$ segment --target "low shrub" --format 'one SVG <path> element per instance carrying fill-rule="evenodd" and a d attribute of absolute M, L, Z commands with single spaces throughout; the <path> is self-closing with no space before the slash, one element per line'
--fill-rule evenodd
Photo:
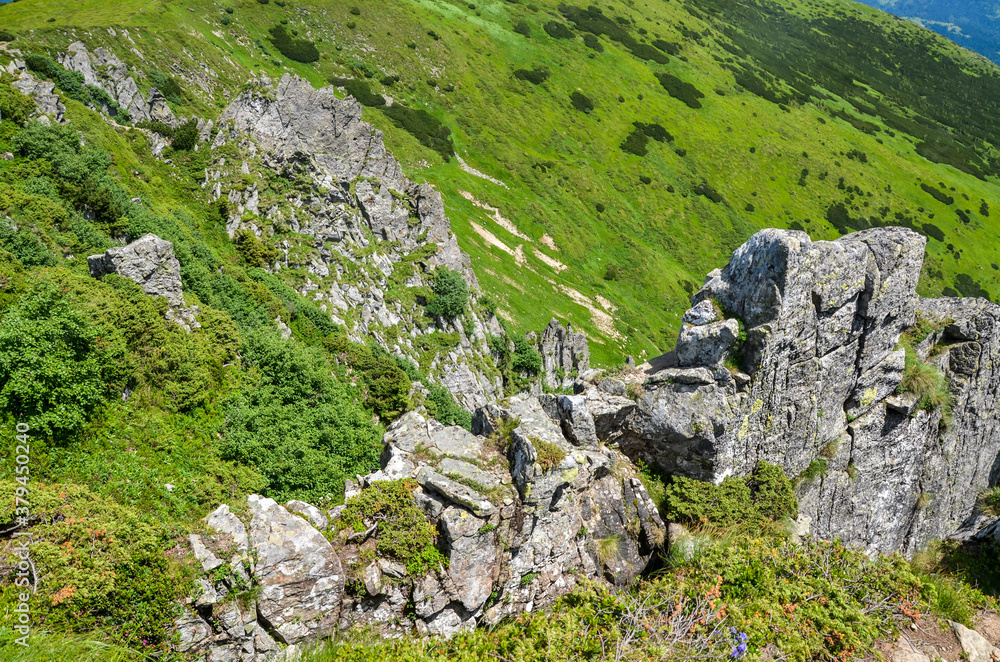
<path fill-rule="evenodd" d="M 604 47 L 598 38 L 598 37 L 590 33 L 584 35 L 583 39 L 585 46 L 599 53 L 604 52 Z"/>
<path fill-rule="evenodd" d="M 530 70 L 522 69 L 518 69 L 513 72 L 514 77 L 520 80 L 524 80 L 536 85 L 542 84 L 544 82 L 550 77 L 551 71 L 546 67 L 536 67 Z"/>
<path fill-rule="evenodd" d="M 795 518 L 798 507 L 791 482 L 780 467 L 762 461 L 748 478 L 728 477 L 720 485 L 677 476 L 671 478 L 665 486 L 661 512 L 668 521 L 692 524 L 712 524 L 723 527 L 741 527 L 751 531 L 786 518 Z"/>
<path fill-rule="evenodd" d="M 361 533 L 375 526 L 376 552 L 379 556 L 393 558 L 404 564 L 412 577 L 420 577 L 428 572 L 447 565 L 447 559 L 435 546 L 436 528 L 428 522 L 414 500 L 413 493 L 418 486 L 412 478 L 394 481 L 379 481 L 369 486 L 359 495 L 348 500 L 340 517 L 341 526 L 351 531 Z"/>
<path fill-rule="evenodd" d="M 233 241 L 238 251 L 248 266 L 262 268 L 273 264 L 280 254 L 278 250 L 263 243 L 250 229 L 242 228 L 234 233 Z"/>
<path fill-rule="evenodd" d="M 181 88 L 175 79 L 157 70 L 151 70 L 149 74 L 150 81 L 163 95 L 169 101 L 176 104 L 181 104 L 183 100 Z"/>
<path fill-rule="evenodd" d="M 582 112 L 589 113 L 595 108 L 591 99 L 578 91 L 575 91 L 569 96 L 573 107 L 577 110 Z"/>
<path fill-rule="evenodd" d="M 191 587 L 179 569 L 170 565 L 162 553 L 171 544 L 165 530 L 145 520 L 140 512 L 73 484 L 35 484 L 32 488 L 32 555 L 38 575 L 38 592 L 31 597 L 32 616 L 47 629 L 63 632 L 85 632 L 97 629 L 105 630 L 112 642 L 143 650 L 147 653 L 166 652 L 180 599 Z M 5 506 L 0 516 L 4 522 L 14 521 L 14 481 L 0 481 L 0 496 Z M 9 566 L 9 551 L 4 554 L 4 565 Z"/>
<path fill-rule="evenodd" d="M 668 93 L 672 97 L 681 101 L 691 108 L 699 110 L 702 106 L 700 101 L 705 95 L 693 85 L 684 81 L 679 78 L 668 73 L 659 73 L 655 75 L 661 85 Z"/>
<path fill-rule="evenodd" d="M 319 60 L 319 53 L 315 45 L 306 39 L 300 38 L 290 35 L 284 25 L 279 24 L 270 29 L 271 40 L 275 47 L 286 57 L 291 60 L 302 63 L 311 63 Z"/>
<path fill-rule="evenodd" d="M 511 356 L 511 369 L 518 374 L 522 373 L 531 376 L 537 375 L 541 372 L 542 366 L 542 357 L 535 347 L 523 337 L 515 335 L 512 339 L 514 350 Z"/>
<path fill-rule="evenodd" d="M 526 38 L 531 38 L 531 30 L 529 25 L 525 20 L 521 20 L 514 26 L 513 31 L 516 33 L 520 34 Z"/>
<path fill-rule="evenodd" d="M 543 26 L 543 30 L 551 37 L 558 39 L 569 39 L 573 38 L 573 32 L 563 23 L 556 21 L 548 21 Z"/>
<path fill-rule="evenodd" d="M 330 366 L 319 351 L 281 338 L 270 330 L 253 333 L 246 339 L 240 352 L 247 367 L 256 373 L 256 384 L 229 397 L 224 406 L 226 425 L 220 447 L 221 457 L 256 470 L 267 480 L 267 494 L 280 501 L 296 498 L 312 502 L 329 494 L 342 495 L 345 478 L 357 474 L 365 475 L 377 469 L 381 448 L 381 430 L 371 422 L 371 414 L 358 405 L 358 392 L 332 376 Z"/>
<path fill-rule="evenodd" d="M 468 288 L 461 274 L 445 267 L 438 267 L 434 272 L 433 296 L 429 298 L 425 310 L 430 315 L 439 316 L 449 320 L 457 318 L 465 312 L 469 296 Z"/>
<path fill-rule="evenodd" d="M 103 329 L 72 305 L 56 285 L 43 281 L 36 285 L 5 313 L 0 321 L 0 408 L 9 416 L 29 425 L 34 432 L 59 441 L 65 441 L 79 434 L 97 408 L 110 396 L 123 387 L 127 373 L 125 367 L 125 347 L 108 339 Z"/>
<path fill-rule="evenodd" d="M 173 138 L 170 145 L 172 149 L 179 151 L 191 151 L 197 143 L 199 135 L 197 124 L 197 120 L 191 119 L 173 131 Z"/>
<path fill-rule="evenodd" d="M 432 115 L 423 109 L 414 110 L 400 103 L 396 103 L 389 107 L 383 107 L 382 111 L 391 119 L 396 126 L 405 130 L 415 137 L 423 145 L 439 153 L 447 163 L 454 153 L 454 146 L 451 139 L 451 130 Z"/>
<path fill-rule="evenodd" d="M 11 121 L 22 126 L 30 117 L 34 111 L 36 106 L 31 98 L 23 94 L 11 85 L 4 83 L 0 83 L 0 115 L 3 119 Z"/>
<path fill-rule="evenodd" d="M 365 107 L 380 107 L 385 105 L 385 97 L 371 91 L 369 86 L 363 79 L 349 79 L 333 77 L 328 81 L 336 86 L 345 88 L 349 94 Z"/>

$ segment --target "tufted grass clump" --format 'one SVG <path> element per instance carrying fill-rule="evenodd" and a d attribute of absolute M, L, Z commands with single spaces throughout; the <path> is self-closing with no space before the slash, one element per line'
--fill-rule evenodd
<path fill-rule="evenodd" d="M 1000 516 L 1000 486 L 996 486 L 988 489 L 982 492 L 979 497 L 979 505 L 984 511 L 994 516 Z"/>
<path fill-rule="evenodd" d="M 361 533 L 376 525 L 376 553 L 381 556 L 393 558 L 404 564 L 411 576 L 418 577 L 447 564 L 447 559 L 435 546 L 436 536 L 435 527 L 428 523 L 412 497 L 418 483 L 411 479 L 391 481 L 374 482 L 359 495 L 347 500 L 345 508 L 340 517 L 341 529 Z"/>
<path fill-rule="evenodd" d="M 566 457 L 567 453 L 557 445 L 532 435 L 529 440 L 535 449 L 537 457 L 537 462 L 541 467 L 543 471 L 548 471 L 561 464 Z"/>
<path fill-rule="evenodd" d="M 904 372 L 898 390 L 913 394 L 918 400 L 918 408 L 927 411 L 932 411 L 939 408 L 942 410 L 942 421 L 947 425 L 951 418 L 951 395 L 946 377 L 940 369 L 932 364 L 920 361 L 915 352 L 910 345 L 904 345 L 906 353 Z"/>

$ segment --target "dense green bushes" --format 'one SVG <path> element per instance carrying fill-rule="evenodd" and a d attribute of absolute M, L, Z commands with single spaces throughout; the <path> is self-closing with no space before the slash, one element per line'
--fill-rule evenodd
<path fill-rule="evenodd" d="M 699 99 L 704 98 L 704 94 L 694 86 L 669 73 L 658 73 L 656 76 L 660 83 L 670 96 L 681 101 L 691 108 L 699 110 L 702 106 Z"/>
<path fill-rule="evenodd" d="M 381 481 L 374 483 L 357 496 L 348 500 L 340 518 L 340 524 L 352 532 L 362 533 L 372 526 L 376 526 L 376 552 L 378 556 L 396 559 L 404 564 L 411 576 L 417 577 L 447 565 L 447 560 L 435 546 L 436 534 L 435 526 L 429 523 L 414 501 L 413 493 L 417 486 L 416 480 L 408 479 L 393 481 Z"/>
<path fill-rule="evenodd" d="M 335 499 L 343 494 L 344 479 L 355 474 L 367 474 L 377 469 L 381 446 L 381 431 L 371 422 L 370 415 L 356 403 L 352 389 L 332 376 L 330 365 L 319 351 L 280 339 L 274 332 L 263 331 L 248 335 L 241 351 L 244 360 L 256 375 L 256 385 L 230 397 L 225 406 L 227 422 L 221 449 L 221 457 L 257 469 L 268 481 L 267 494 L 280 501 L 296 498 L 311 501 L 330 495 Z"/>
<path fill-rule="evenodd" d="M 35 110 L 35 105 L 31 98 L 23 94 L 18 90 L 4 81 L 0 76 L 0 116 L 5 119 L 10 120 L 19 125 L 23 125 Z"/>
<path fill-rule="evenodd" d="M 573 34 L 566 25 L 557 21 L 548 21 L 543 26 L 543 30 L 551 37 L 558 39 L 569 39 L 573 38 Z"/>
<path fill-rule="evenodd" d="M 547 67 L 536 67 L 530 70 L 522 69 L 518 69 L 513 72 L 514 77 L 520 80 L 524 80 L 536 85 L 542 84 L 544 82 L 550 77 L 551 73 Z"/>
<path fill-rule="evenodd" d="M 439 153 L 447 163 L 454 153 L 454 148 L 451 138 L 451 130 L 432 115 L 425 110 L 421 109 L 414 110 L 400 103 L 395 103 L 390 107 L 383 107 L 382 111 L 400 128 L 405 130 L 412 135 L 423 145 Z"/>
<path fill-rule="evenodd" d="M 31 597 L 32 618 L 47 629 L 65 632 L 84 632 L 104 628 L 113 641 L 149 652 L 164 652 L 177 610 L 177 600 L 191 588 L 178 568 L 172 567 L 160 553 L 170 544 L 162 530 L 146 521 L 137 510 L 119 504 L 79 486 L 35 484 L 31 492 L 32 515 L 38 520 L 32 527 L 33 539 L 31 554 L 37 570 L 38 592 Z M 5 522 L 13 521 L 15 481 L 0 481 L 0 502 L 5 505 L 0 517 Z M 0 629 L 13 623 L 6 617 L 0 617 Z M 0 596 L 0 603 L 11 599 L 5 594 Z"/>
<path fill-rule="evenodd" d="M 290 35 L 284 25 L 279 24 L 270 29 L 271 40 L 277 50 L 290 60 L 303 63 L 311 63 L 319 60 L 319 52 L 314 44 L 307 40 Z"/>
<path fill-rule="evenodd" d="M 594 109 L 593 101 L 588 97 L 578 91 L 574 91 L 570 96 L 572 106 L 577 110 L 582 112 L 589 113 Z"/>
<path fill-rule="evenodd" d="M 465 312 L 469 296 L 468 288 L 461 274 L 444 267 L 438 267 L 435 271 L 433 277 L 433 294 L 428 300 L 425 309 L 427 314 L 442 317 L 449 320 L 457 318 Z"/>
<path fill-rule="evenodd" d="M 247 265 L 253 267 L 265 267 L 274 263 L 280 254 L 278 250 L 264 243 L 249 229 L 241 228 L 233 235 L 233 241 Z"/>
<path fill-rule="evenodd" d="M 676 476 L 665 485 L 661 510 L 666 520 L 693 524 L 709 523 L 724 527 L 742 527 L 750 531 L 758 530 L 769 523 L 796 517 L 798 506 L 791 483 L 780 467 L 761 462 L 748 478 L 728 477 L 720 485 Z"/>
<path fill-rule="evenodd" d="M 62 293 L 51 282 L 40 282 L 29 291 L 0 319 L 0 408 L 6 416 L 28 424 L 33 431 L 62 442 L 80 433 L 91 414 L 107 397 L 124 386 L 124 348 L 121 344 L 108 342 L 97 325 L 70 304 Z"/>
<path fill-rule="evenodd" d="M 168 75 L 156 70 L 151 70 L 149 74 L 150 81 L 161 93 L 169 101 L 176 104 L 180 104 L 183 102 L 182 91 L 176 80 Z"/>
<path fill-rule="evenodd" d="M 347 79 L 335 77 L 329 79 L 330 83 L 336 86 L 345 88 L 349 94 L 365 107 L 378 107 L 385 106 L 385 98 L 378 94 L 372 92 L 366 82 L 361 79 Z"/>

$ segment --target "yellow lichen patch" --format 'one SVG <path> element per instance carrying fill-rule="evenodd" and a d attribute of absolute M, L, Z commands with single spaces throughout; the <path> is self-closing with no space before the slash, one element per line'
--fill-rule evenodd
<path fill-rule="evenodd" d="M 862 407 L 867 407 L 874 402 L 877 396 L 877 389 L 874 387 L 869 387 L 863 394 L 860 403 Z"/>
<path fill-rule="evenodd" d="M 738 433 L 738 439 L 744 439 L 748 433 L 749 429 L 749 416 L 745 416 L 741 425 L 740 429 Z"/>

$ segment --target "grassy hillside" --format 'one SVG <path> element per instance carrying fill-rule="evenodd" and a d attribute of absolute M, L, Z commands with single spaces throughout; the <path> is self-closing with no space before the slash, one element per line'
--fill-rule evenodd
<path fill-rule="evenodd" d="M 772 226 L 803 228 L 819 239 L 882 223 L 907 225 L 930 236 L 923 294 L 1000 292 L 993 239 L 1000 198 L 996 185 L 999 70 L 931 33 L 866 7 L 846 2 L 603 2 L 597 11 L 555 2 L 460 2 L 447 0 L 234 2 L 77 3 L 67 12 L 58 0 L 26 0 L 0 8 L 5 25 L 40 43 L 62 48 L 74 38 L 112 47 L 130 64 L 148 72 L 154 60 L 185 79 L 183 112 L 210 116 L 252 72 L 296 72 L 317 84 L 358 78 L 372 93 L 429 113 L 450 133 L 442 144 L 427 139 L 428 124 L 402 129 L 390 108 L 369 106 L 365 118 L 385 130 L 388 144 L 413 178 L 432 182 L 441 190 L 462 247 L 473 255 L 478 277 L 518 330 L 539 329 L 554 313 L 589 333 L 597 362 L 620 363 L 625 353 L 652 355 L 670 348 L 689 293 L 756 229 Z M 280 55 L 269 31 L 282 23 L 318 48 L 319 61 L 303 65 Z M 121 36 L 95 26 L 122 25 L 147 61 L 121 46 Z M 494 183 L 464 171 L 456 158 L 502 183 Z"/>

